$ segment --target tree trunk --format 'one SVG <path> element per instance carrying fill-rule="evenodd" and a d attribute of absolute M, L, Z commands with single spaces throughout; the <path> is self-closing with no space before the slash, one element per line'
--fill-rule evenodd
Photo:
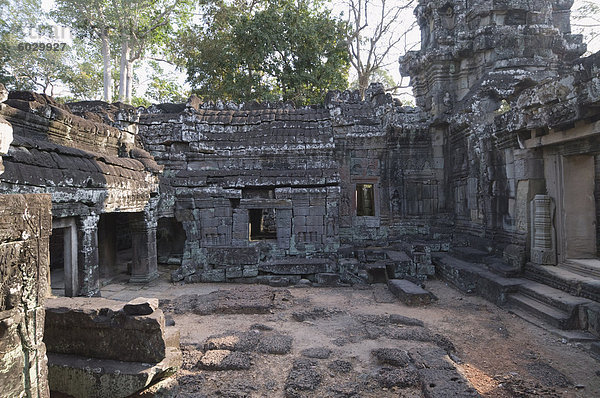
<path fill-rule="evenodd" d="M 133 63 L 132 61 L 128 61 L 126 71 L 126 103 L 131 104 L 132 100 L 132 93 L 133 71 Z"/>
<path fill-rule="evenodd" d="M 126 38 L 123 42 L 121 50 L 121 54 L 119 76 L 119 101 L 123 102 L 127 102 L 126 96 L 127 86 L 127 72 L 130 54 L 129 42 Z"/>
<path fill-rule="evenodd" d="M 359 92 L 362 100 L 366 99 L 365 98 L 365 93 L 369 85 L 369 83 L 370 75 L 366 73 L 362 74 L 359 74 L 358 79 Z"/>
<path fill-rule="evenodd" d="M 112 84 L 110 51 L 109 46 L 108 36 L 106 30 L 101 33 L 102 48 L 103 68 L 104 102 L 112 103 Z"/>

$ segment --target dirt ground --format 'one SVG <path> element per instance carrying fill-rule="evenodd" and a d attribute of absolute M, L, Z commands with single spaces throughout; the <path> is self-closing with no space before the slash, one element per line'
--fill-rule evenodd
<path fill-rule="evenodd" d="M 465 295 L 440 281 L 428 281 L 425 286 L 439 298 L 436 302 L 424 307 L 408 307 L 397 301 L 384 285 L 373 285 L 367 288 L 272 288 L 264 286 L 212 284 L 174 285 L 163 280 L 143 288 L 108 286 L 103 290 L 103 297 L 126 300 L 139 296 L 160 298 L 162 308 L 180 330 L 184 364 L 177 375 L 181 397 L 409 397 L 436 396 L 533 397 L 600 397 L 600 364 L 581 345 L 568 343 L 556 336 L 478 297 Z"/>

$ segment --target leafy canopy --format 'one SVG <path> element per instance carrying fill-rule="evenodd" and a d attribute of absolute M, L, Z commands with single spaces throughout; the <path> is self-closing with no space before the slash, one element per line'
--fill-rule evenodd
<path fill-rule="evenodd" d="M 188 68 L 188 80 L 196 94 L 207 100 L 264 101 L 291 100 L 300 105 L 321 102 L 328 89 L 346 89 L 349 64 L 346 42 L 347 24 L 331 16 L 329 11 L 323 7 L 323 1 L 291 0 L 256 0 L 249 8 L 245 1 L 233 1 L 217 0 L 205 7 L 206 14 L 203 24 L 186 30 L 180 37 L 179 61 Z"/>

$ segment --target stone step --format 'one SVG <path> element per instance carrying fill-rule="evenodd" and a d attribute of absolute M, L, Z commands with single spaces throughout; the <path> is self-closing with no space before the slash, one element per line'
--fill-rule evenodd
<path fill-rule="evenodd" d="M 487 269 L 486 265 L 468 262 L 457 258 L 445 253 L 433 253 L 432 260 L 436 267 L 436 272 L 444 279 L 450 282 L 460 290 L 466 293 L 473 293 L 481 296 L 488 300 L 500 305 L 504 304 L 506 301 L 507 294 L 517 292 L 519 285 L 526 282 L 524 279 L 516 278 L 507 278 L 497 274 Z"/>
<path fill-rule="evenodd" d="M 388 289 L 405 304 L 411 306 L 428 304 L 436 299 L 434 295 L 416 284 L 404 279 L 392 279 L 388 281 Z"/>
<path fill-rule="evenodd" d="M 519 286 L 519 293 L 527 296 L 563 311 L 571 316 L 575 316 L 579 306 L 590 303 L 590 300 L 584 298 L 573 296 L 561 290 L 542 284 L 533 281 L 529 281 Z"/>
<path fill-rule="evenodd" d="M 528 311 L 516 307 L 512 307 L 509 311 L 511 313 L 518 316 L 529 323 L 542 328 L 545 330 L 570 343 L 584 343 L 588 344 L 598 342 L 598 337 L 584 330 L 566 330 L 557 328 L 549 324 L 540 318 L 534 316 Z"/>
<path fill-rule="evenodd" d="M 468 262 L 479 263 L 484 263 L 486 258 L 490 255 L 488 252 L 481 250 L 468 246 L 464 247 L 453 247 L 451 250 L 451 255 L 457 258 Z"/>
<path fill-rule="evenodd" d="M 489 261 L 486 260 L 486 263 L 491 271 L 500 275 L 507 278 L 515 277 L 520 276 L 521 272 L 520 269 L 509 265 L 501 260 L 502 259 L 493 258 Z"/>
<path fill-rule="evenodd" d="M 571 316 L 567 313 L 533 298 L 520 293 L 513 293 L 508 295 L 508 305 L 522 310 L 529 314 L 530 314 L 557 328 L 565 330 L 572 329 Z"/>
<path fill-rule="evenodd" d="M 518 276 L 520 273 L 520 269 L 510 266 L 501 258 L 491 255 L 486 251 L 471 247 L 455 247 L 450 251 L 452 256 L 467 262 L 474 263 L 486 264 L 489 270 L 507 278 Z"/>
<path fill-rule="evenodd" d="M 560 265 L 560 267 L 579 275 L 586 277 L 598 279 L 600 280 L 600 261 L 596 259 L 571 259 L 573 260 L 568 260 L 564 263 Z"/>
<path fill-rule="evenodd" d="M 529 263 L 525 267 L 524 276 L 529 279 L 555 288 L 566 292 L 574 296 L 586 298 L 600 303 L 600 279 L 592 277 L 580 275 L 560 266 L 545 266 Z"/>

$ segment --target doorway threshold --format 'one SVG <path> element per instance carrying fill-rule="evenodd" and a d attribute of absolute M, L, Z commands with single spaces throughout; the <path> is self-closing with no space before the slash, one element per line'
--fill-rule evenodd
<path fill-rule="evenodd" d="M 559 266 L 579 275 L 600 280 L 600 258 L 587 258 L 583 259 L 567 259 Z"/>

